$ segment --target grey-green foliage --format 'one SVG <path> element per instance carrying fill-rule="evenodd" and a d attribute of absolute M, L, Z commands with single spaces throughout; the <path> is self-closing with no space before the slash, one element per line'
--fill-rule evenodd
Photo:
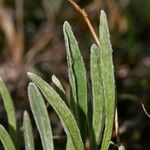
<path fill-rule="evenodd" d="M 4 105 L 7 115 L 8 120 L 9 132 L 10 136 L 12 139 L 16 148 L 18 147 L 17 136 L 17 126 L 15 114 L 14 105 L 10 94 L 5 84 L 2 79 L 1 77 L 0 80 L 0 94 L 2 98 Z"/>
<path fill-rule="evenodd" d="M 27 73 L 30 78 L 37 86 L 54 109 L 59 116 L 67 134 L 68 138 L 67 145 L 67 149 L 83 149 L 83 143 L 87 137 L 86 131 L 91 131 L 89 132 L 90 140 L 90 149 L 97 149 L 101 141 L 102 143 L 101 150 L 107 150 L 109 146 L 111 138 L 114 117 L 115 107 L 115 90 L 114 75 L 112 57 L 112 50 L 109 35 L 107 21 L 105 13 L 102 10 L 100 20 L 100 46 L 93 45 L 91 48 L 91 71 L 92 91 L 93 111 L 92 120 L 89 119 L 87 113 L 88 113 L 87 91 L 87 84 L 86 73 L 83 60 L 76 40 L 73 34 L 71 27 L 68 22 L 65 22 L 63 27 L 65 40 L 67 57 L 68 65 L 69 81 L 71 86 L 72 94 L 74 102 L 74 107 L 68 107 L 61 98 L 57 92 L 38 76 L 32 73 Z M 86 129 L 90 121 L 92 124 L 92 128 L 87 130 Z M 56 84 L 62 90 L 61 86 L 57 84 L 58 80 Z M 74 108 L 75 112 L 72 110 Z M 80 133 L 78 132 L 80 128 Z M 80 139 L 82 135 L 82 140 Z"/>
<path fill-rule="evenodd" d="M 101 76 L 100 63 L 100 48 L 95 45 L 94 44 L 91 48 L 91 58 L 90 56 L 91 62 L 91 78 L 92 86 L 93 104 L 93 115 L 92 126 L 93 128 L 91 132 L 91 141 L 90 146 L 93 150 L 93 147 L 96 148 L 100 142 L 100 140 L 102 137 L 102 132 L 104 125 L 104 101 L 103 88 Z"/>
<path fill-rule="evenodd" d="M 81 139 L 81 135 L 80 134 L 79 129 L 75 120 L 71 112 L 65 103 L 61 98 L 57 92 L 49 85 L 43 80 L 38 76 L 32 73 L 28 73 L 29 78 L 32 80 L 41 91 L 45 97 L 46 99 L 54 109 L 60 118 L 63 126 L 66 132 L 67 136 L 69 136 L 70 139 L 73 146 L 75 150 L 83 150 L 83 144 Z"/>
<path fill-rule="evenodd" d="M 87 81 L 85 68 L 82 56 L 80 51 L 76 40 L 73 34 L 71 27 L 68 22 L 65 22 L 63 28 L 65 40 L 66 50 L 68 66 L 69 74 L 69 79 L 72 90 L 74 94 L 75 106 L 76 108 L 74 109 L 78 111 L 77 113 L 78 117 L 75 118 L 78 118 L 79 116 L 79 122 L 80 130 L 83 140 L 85 140 L 87 128 L 87 111 L 88 113 L 87 107 L 88 109 L 87 102 Z"/>
<path fill-rule="evenodd" d="M 32 129 L 31 122 L 29 115 L 27 111 L 25 111 L 23 117 L 23 130 L 24 134 L 25 146 L 25 150 L 34 150 L 35 149 L 34 146 L 34 142 L 33 133 Z"/>
<path fill-rule="evenodd" d="M 65 94 L 65 90 L 64 89 L 58 78 L 54 75 L 52 75 L 52 81 L 63 93 L 64 94 Z"/>
<path fill-rule="evenodd" d="M 41 92 L 48 102 L 53 108 L 59 117 L 66 133 L 67 139 L 66 150 L 84 150 L 86 145 L 86 139 L 90 139 L 88 141 L 90 145 L 88 149 L 92 150 L 99 149 L 100 144 L 101 142 L 101 150 L 108 150 L 111 138 L 115 111 L 115 86 L 113 65 L 112 56 L 112 49 L 109 34 L 107 21 L 106 14 L 102 10 L 100 18 L 100 27 L 99 31 L 100 35 L 100 46 L 93 45 L 91 48 L 90 64 L 91 72 L 91 90 L 92 100 L 91 98 L 92 104 L 88 107 L 92 107 L 92 118 L 88 116 L 87 84 L 87 80 L 85 68 L 83 60 L 76 40 L 72 31 L 71 27 L 68 22 L 65 22 L 63 28 L 64 33 L 67 57 L 68 67 L 69 80 L 71 87 L 72 95 L 68 98 L 59 80 L 53 75 L 52 80 L 55 86 L 51 86 L 38 76 L 33 73 L 28 73 L 29 78 L 35 83 L 29 83 L 28 92 L 29 100 L 31 108 L 37 127 L 39 131 L 43 147 L 44 150 L 52 150 L 54 149 L 51 129 L 50 122 L 44 101 L 40 92 Z M 10 96 L 2 80 L 0 80 L 0 91 L 3 99 L 7 114 L 9 124 L 16 130 L 16 125 L 14 113 L 14 108 L 12 104 Z M 31 124 L 29 116 L 27 112 L 25 112 L 23 121 L 24 137 L 26 146 L 26 150 L 34 150 L 34 143 Z M 16 136 L 16 131 L 14 136 L 10 132 L 11 138 L 5 129 L 0 125 L 0 138 L 5 148 L 9 150 L 10 149 L 9 142 L 12 147 L 11 150 L 15 149 L 11 137 Z"/>
<path fill-rule="evenodd" d="M 46 106 L 42 97 L 38 89 L 34 84 L 35 83 L 30 83 L 28 87 L 28 92 L 29 100 L 32 112 L 37 126 L 38 130 L 40 134 L 41 139 L 43 147 L 43 150 L 52 150 L 54 149 L 52 137 L 51 125 L 50 124 L 48 114 L 46 108 Z"/>
<path fill-rule="evenodd" d="M 102 143 L 102 150 L 104 149 L 108 149 L 111 138 L 112 133 L 113 123 L 115 111 L 115 86 L 114 75 L 114 71 L 112 57 L 112 49 L 110 41 L 110 37 L 109 33 L 107 20 L 106 15 L 104 11 L 101 11 L 100 22 L 99 32 L 100 34 L 100 63 L 101 77 L 103 89 L 105 106 L 105 126 L 103 138 Z"/>
<path fill-rule="evenodd" d="M 0 126 L 0 139 L 2 143 L 5 150 L 16 150 L 16 149 L 11 138 L 9 134 L 6 130 L 1 124 Z"/>

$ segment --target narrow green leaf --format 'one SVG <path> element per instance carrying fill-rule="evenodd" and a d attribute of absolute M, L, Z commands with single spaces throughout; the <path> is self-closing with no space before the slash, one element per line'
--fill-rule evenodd
<path fill-rule="evenodd" d="M 92 128 L 92 137 L 90 146 L 91 146 L 93 150 L 96 145 L 95 150 L 101 140 L 100 138 L 102 137 L 102 130 L 104 126 L 104 121 L 103 123 L 104 117 L 104 99 L 103 92 L 102 81 L 100 75 L 100 56 L 99 48 L 95 45 L 94 44 L 91 48 L 91 78 L 92 86 L 93 104 L 93 111 Z M 96 142 L 94 145 L 94 141 Z"/>
<path fill-rule="evenodd" d="M 67 137 L 66 150 L 75 150 L 71 140 L 69 137 Z"/>
<path fill-rule="evenodd" d="M 69 47 L 69 43 L 67 35 L 65 33 L 65 26 L 64 28 L 64 33 L 66 44 L 65 42 L 66 46 L 67 61 L 68 67 L 69 83 L 70 83 L 72 95 L 73 95 L 73 100 L 70 96 L 70 106 L 71 110 L 74 114 L 74 115 L 76 119 L 78 123 L 79 121 L 79 117 L 77 103 L 78 105 L 77 98 L 76 85 L 75 76 L 73 70 L 73 66 L 72 68 L 73 64 L 73 61 L 71 55 L 71 53 Z"/>
<path fill-rule="evenodd" d="M 14 105 L 10 94 L 5 84 L 2 79 L 1 77 L 0 80 L 0 94 L 1 94 L 5 109 L 7 114 L 9 129 L 9 133 L 17 149 L 19 146 L 18 147 L 17 137 L 17 127 L 15 114 Z"/>
<path fill-rule="evenodd" d="M 34 150 L 35 149 L 34 146 L 34 141 L 32 129 L 31 122 L 29 115 L 27 111 L 24 112 L 23 121 L 23 128 L 24 134 L 25 146 L 25 150 Z"/>
<path fill-rule="evenodd" d="M 61 83 L 58 78 L 54 75 L 52 75 L 52 81 L 65 95 L 65 91 Z"/>
<path fill-rule="evenodd" d="M 0 140 L 2 143 L 5 150 L 16 150 L 12 140 L 9 134 L 6 130 L 1 124 L 0 127 Z"/>
<path fill-rule="evenodd" d="M 111 138 L 112 133 L 113 123 L 115 112 L 115 86 L 114 75 L 114 71 L 112 57 L 112 49 L 110 41 L 110 37 L 109 33 L 107 20 L 106 15 L 104 11 L 101 11 L 100 20 L 100 42 L 101 43 L 100 48 L 100 63 L 101 73 L 103 88 L 105 104 L 105 118 L 106 116 L 105 125 L 104 135 L 103 138 L 101 150 L 106 150 L 108 149 Z"/>
<path fill-rule="evenodd" d="M 70 97 L 68 98 L 66 93 L 63 87 L 58 78 L 54 75 L 52 75 L 52 80 L 53 84 L 52 85 L 53 89 L 57 92 L 66 104 L 68 106 L 72 111 L 73 113 L 73 110 L 71 109 L 73 104 L 71 105 Z"/>
<path fill-rule="evenodd" d="M 68 22 L 65 22 L 63 28 L 65 40 L 67 56 L 69 72 L 69 78 L 72 89 L 72 91 L 74 94 L 74 98 L 78 100 L 74 100 L 77 102 L 78 109 L 77 107 L 79 118 L 80 130 L 83 140 L 85 140 L 87 128 L 87 111 L 88 113 L 87 106 L 87 81 L 85 68 L 84 64 L 79 48 L 76 40 L 73 34 L 71 27 Z"/>
<path fill-rule="evenodd" d="M 40 134 L 41 142 L 42 140 L 42 145 L 44 150 L 52 150 L 54 149 L 53 142 L 52 132 L 50 123 L 48 113 L 46 107 L 46 106 L 42 97 L 39 90 L 38 89 L 34 83 L 30 83 L 28 87 L 28 93 L 30 105 L 32 111 L 37 127 Z"/>
<path fill-rule="evenodd" d="M 47 100 L 54 109 L 60 118 L 63 126 L 68 137 L 69 138 L 70 138 L 75 150 L 83 150 L 84 148 L 81 137 L 79 129 L 75 120 L 71 112 L 65 103 L 61 98 L 57 92 L 49 85 L 43 80 L 38 76 L 32 73 L 28 73 L 29 78 L 36 84 L 46 98 Z"/>

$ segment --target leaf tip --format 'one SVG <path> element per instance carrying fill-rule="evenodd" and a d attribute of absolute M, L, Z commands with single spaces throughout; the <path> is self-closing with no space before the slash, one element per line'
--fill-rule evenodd
<path fill-rule="evenodd" d="M 101 16 L 107 15 L 106 14 L 104 10 L 101 10 Z"/>
<path fill-rule="evenodd" d="M 101 14 L 100 12 L 101 16 L 100 14 L 101 18 L 104 18 L 102 19 L 106 18 L 106 14 L 104 10 L 101 10 Z"/>
<path fill-rule="evenodd" d="M 26 109 L 24 112 L 24 115 L 28 114 L 27 113 Z"/>
<path fill-rule="evenodd" d="M 63 27 L 65 27 L 65 28 L 69 26 L 70 26 L 68 21 L 65 21 Z"/>
<path fill-rule="evenodd" d="M 63 25 L 63 29 L 65 33 L 69 25 L 68 21 L 65 21 Z"/>
<path fill-rule="evenodd" d="M 71 30 L 71 26 L 68 21 L 65 21 L 63 25 L 63 29 L 64 33 L 70 32 Z"/>
<path fill-rule="evenodd" d="M 106 24 L 107 24 L 107 18 L 106 14 L 104 10 L 101 10 L 100 17 L 100 22 Z"/>
<path fill-rule="evenodd" d="M 97 49 L 98 48 L 96 44 L 93 44 L 91 47 L 91 49 Z"/>
<path fill-rule="evenodd" d="M 99 51 L 99 47 L 95 44 L 94 43 L 91 47 L 91 54 L 93 53 L 97 53 L 95 54 L 97 55 Z"/>
<path fill-rule="evenodd" d="M 33 82 L 30 82 L 28 86 L 28 91 L 30 91 L 30 89 L 31 89 L 36 86 L 35 85 Z"/>
<path fill-rule="evenodd" d="M 56 76 L 53 74 L 51 77 L 53 82 L 56 78 Z"/>
<path fill-rule="evenodd" d="M 36 76 L 36 74 L 31 72 L 27 72 L 27 76 L 32 80 L 32 78 Z"/>
<path fill-rule="evenodd" d="M 33 73 L 29 72 L 27 72 L 27 74 L 29 77 L 33 75 Z"/>
<path fill-rule="evenodd" d="M 23 114 L 23 119 L 24 121 L 29 118 L 30 120 L 30 118 L 29 114 L 27 110 L 25 110 Z"/>
<path fill-rule="evenodd" d="M 55 75 L 52 75 L 51 78 L 53 83 L 55 83 L 59 81 Z"/>

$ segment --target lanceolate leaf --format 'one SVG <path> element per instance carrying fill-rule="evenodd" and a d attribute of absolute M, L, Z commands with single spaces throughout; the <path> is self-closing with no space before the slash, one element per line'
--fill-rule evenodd
<path fill-rule="evenodd" d="M 25 146 L 25 150 L 34 150 L 35 149 L 34 146 L 34 142 L 32 128 L 30 119 L 29 115 L 27 111 L 24 112 L 23 121 L 23 128 L 24 136 Z"/>
<path fill-rule="evenodd" d="M 66 150 L 75 150 L 71 140 L 69 137 L 70 136 L 67 137 Z"/>
<path fill-rule="evenodd" d="M 68 106 L 70 106 L 70 102 L 67 96 L 66 97 L 66 93 L 61 83 L 58 78 L 54 75 L 52 75 L 52 80 L 53 84 L 52 85 L 54 86 L 52 86 L 54 89 L 60 96 L 65 102 L 67 105 Z"/>
<path fill-rule="evenodd" d="M 55 85 L 65 94 L 65 91 L 63 87 L 58 78 L 54 75 L 52 75 L 52 80 Z"/>
<path fill-rule="evenodd" d="M 57 92 L 49 85 L 43 80 L 38 76 L 32 73 L 28 73 L 29 78 L 36 84 L 46 98 L 47 100 L 54 109 L 60 118 L 63 126 L 68 137 L 71 141 L 75 150 L 83 150 L 84 148 L 81 137 L 79 129 L 75 120 L 71 112 L 65 103 L 61 98 Z"/>
<path fill-rule="evenodd" d="M 84 64 L 79 48 L 76 40 L 73 34 L 71 27 L 68 22 L 65 22 L 63 28 L 65 40 L 67 56 L 68 63 L 69 73 L 70 82 L 72 89 L 73 92 L 77 92 L 74 94 L 74 98 L 77 98 L 77 101 L 79 120 L 81 134 L 83 138 L 84 139 L 85 139 L 86 133 L 87 127 L 86 129 L 87 123 L 87 85 L 86 73 Z"/>
<path fill-rule="evenodd" d="M 38 129 L 42 143 L 43 147 L 43 150 L 53 150 L 54 148 L 53 143 L 53 139 L 52 134 L 51 127 L 48 114 L 46 108 L 46 106 L 42 97 L 37 87 L 36 87 L 34 83 L 30 83 L 28 87 L 28 92 L 29 100 L 32 112 Z"/>
<path fill-rule="evenodd" d="M 106 115 L 105 123 L 105 127 L 102 144 L 101 150 L 106 150 L 108 149 L 111 138 L 112 133 L 113 123 L 115 112 L 115 87 L 114 74 L 112 56 L 112 50 L 108 28 L 107 20 L 106 15 L 104 11 L 101 11 L 100 22 L 100 44 L 100 65 L 102 81 L 104 95 L 105 105 L 105 117 Z"/>
<path fill-rule="evenodd" d="M 104 126 L 104 121 L 103 123 L 104 117 L 104 99 L 103 92 L 102 81 L 100 75 L 101 71 L 100 70 L 100 56 L 99 47 L 98 47 L 95 45 L 94 44 L 91 48 L 91 78 L 92 86 L 93 104 L 93 111 L 92 128 L 92 136 L 91 143 L 90 145 L 93 150 L 95 145 L 99 146 L 97 145 L 99 144 L 102 137 L 102 130 Z M 93 142 L 96 141 L 96 143 Z M 96 146 L 95 148 L 96 149 Z"/>
<path fill-rule="evenodd" d="M 69 80 L 72 92 L 73 98 L 73 100 L 70 96 L 70 106 L 72 110 L 73 113 L 74 111 L 74 115 L 78 123 L 79 119 L 78 115 L 78 110 L 77 103 L 78 105 L 77 99 L 77 95 L 76 84 L 75 77 L 73 69 L 73 62 L 69 46 L 70 46 L 69 43 L 68 37 L 65 30 L 65 23 L 63 27 L 65 40 L 66 50 L 67 58 L 68 70 Z"/>
<path fill-rule="evenodd" d="M 0 93 L 2 97 L 3 102 L 4 104 L 7 115 L 9 128 L 9 133 L 16 147 L 18 147 L 17 138 L 17 128 L 15 114 L 14 105 L 12 99 L 8 90 L 5 84 L 1 78 L 0 79 Z"/>
<path fill-rule="evenodd" d="M 2 143 L 5 150 L 16 150 L 12 140 L 5 128 L 1 125 L 0 126 L 0 140 Z"/>

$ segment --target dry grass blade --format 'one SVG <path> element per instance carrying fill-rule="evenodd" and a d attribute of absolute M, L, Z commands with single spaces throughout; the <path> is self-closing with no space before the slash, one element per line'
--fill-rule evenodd
<path fill-rule="evenodd" d="M 34 36 L 37 37 L 33 43 L 33 45 L 26 54 L 25 56 L 26 64 L 30 64 L 35 56 L 45 47 L 52 38 L 54 35 L 54 31 L 55 29 L 53 24 L 45 23 L 47 24 L 43 26 L 41 30 L 42 31 L 40 31 Z"/>
<path fill-rule="evenodd" d="M 6 9 L 3 3 L 3 1 L 1 1 L 0 4 L 0 21 L 1 19 L 0 24 L 0 26 L 6 38 L 6 44 L 7 42 L 9 49 L 8 47 L 9 51 L 11 46 L 12 47 L 15 36 L 15 26 L 13 20 L 13 18 Z M 11 52 L 10 53 L 11 55 Z"/>
<path fill-rule="evenodd" d="M 13 58 L 15 62 L 16 60 L 16 64 L 20 64 L 22 61 L 23 54 L 24 50 L 24 30 L 23 15 L 23 4 L 24 0 L 16 0 L 16 17 L 15 15 L 16 19 L 15 17 L 16 21 L 16 34 L 15 38 L 16 37 L 14 41 L 14 49 L 15 47 Z"/>
<path fill-rule="evenodd" d="M 68 0 L 74 7 L 83 17 L 89 28 L 98 46 L 99 44 L 100 46 L 100 42 L 98 36 L 97 36 L 93 27 L 89 19 L 87 14 L 84 9 L 82 9 L 78 4 L 77 6 L 77 2 L 76 4 L 73 0 Z"/>

